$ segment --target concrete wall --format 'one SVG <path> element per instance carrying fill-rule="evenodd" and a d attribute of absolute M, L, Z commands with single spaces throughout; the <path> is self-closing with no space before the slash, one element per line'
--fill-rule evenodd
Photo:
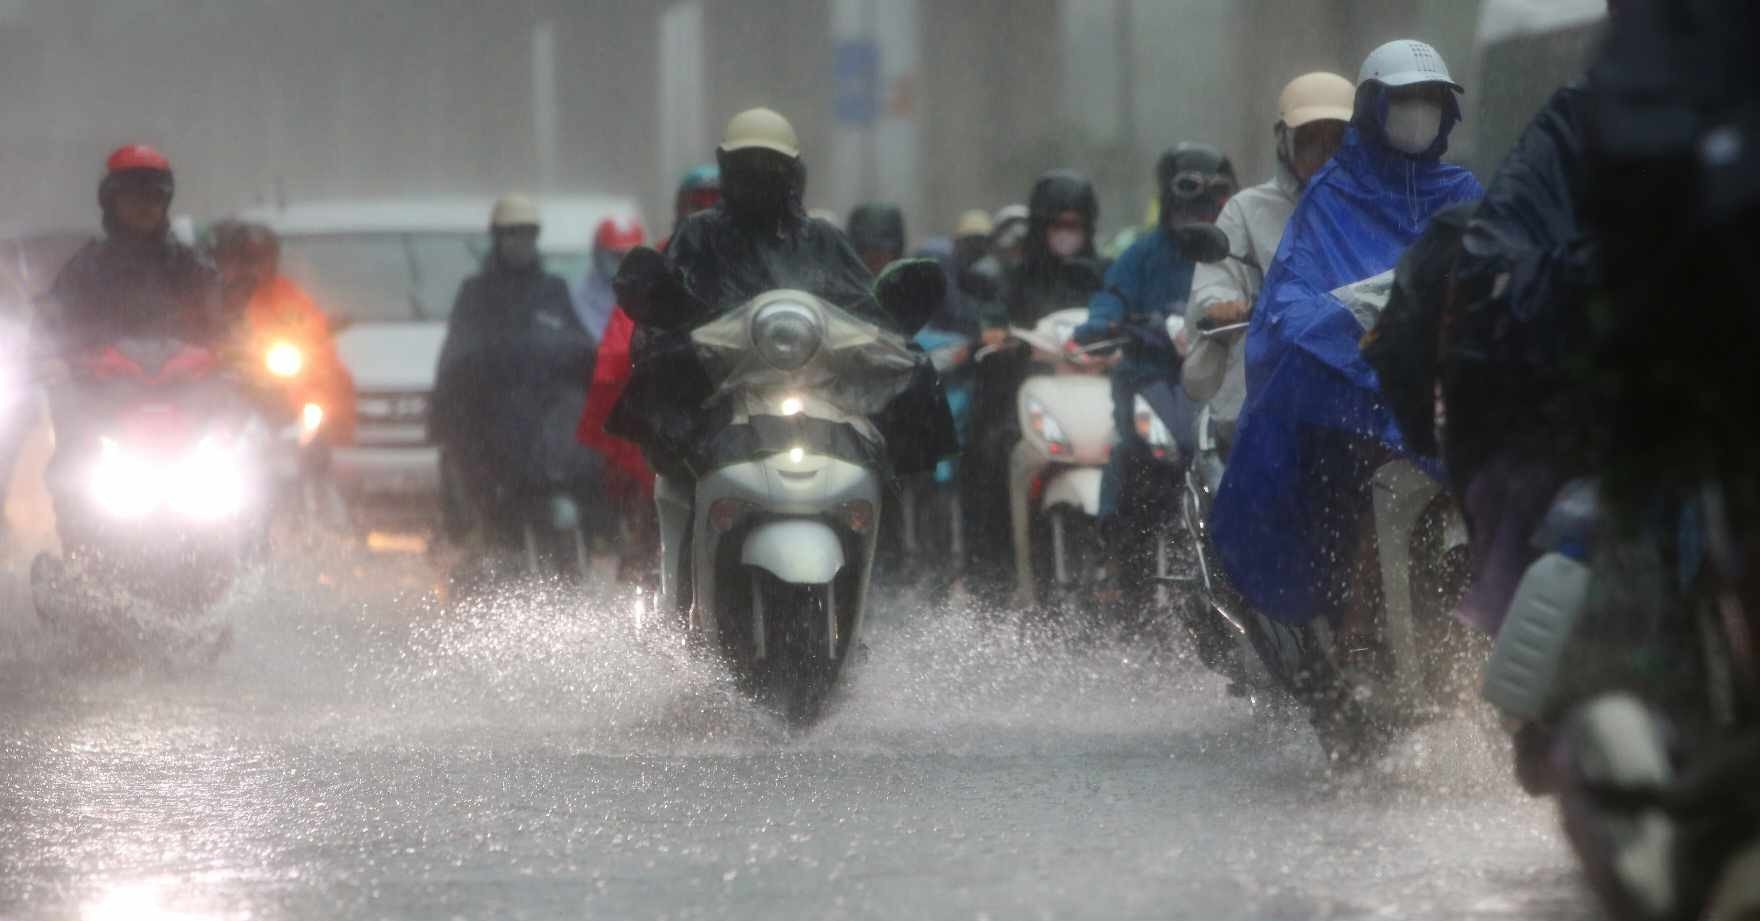
<path fill-rule="evenodd" d="M 661 0 L 5 0 L 0 15 L 0 225 L 95 225 L 93 191 L 104 153 L 135 138 L 163 145 L 179 165 L 180 210 L 212 215 L 267 199 L 452 192 L 615 191 L 641 195 L 658 232 L 669 222 L 667 188 L 684 160 L 708 160 L 725 117 L 750 104 L 774 105 L 795 120 L 810 160 L 809 204 L 844 211 L 864 195 L 887 194 L 920 204 L 909 217 L 915 238 L 946 230 L 960 210 L 1020 201 L 1037 173 L 1056 164 L 1083 167 L 1099 180 L 1109 227 L 1140 219 L 1155 153 L 1180 139 L 1207 139 L 1228 149 L 1249 180 L 1269 173 L 1276 92 L 1287 78 L 1323 66 L 1352 75 L 1366 50 L 1389 37 L 1422 34 L 1465 67 L 1478 0 L 914 0 L 916 74 L 890 89 L 909 95 L 886 118 L 910 118 L 917 141 L 914 183 L 890 159 L 855 176 L 848 164 L 850 130 L 833 118 L 832 12 L 857 4 L 871 17 L 902 16 L 900 0 L 701 0 L 701 103 L 691 115 L 702 151 L 661 150 L 658 73 Z M 557 50 L 554 182 L 542 188 L 532 102 L 531 29 L 552 22 Z"/>

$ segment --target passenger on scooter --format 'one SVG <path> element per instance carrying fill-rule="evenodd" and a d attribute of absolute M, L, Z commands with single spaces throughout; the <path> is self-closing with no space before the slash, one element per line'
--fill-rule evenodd
<path fill-rule="evenodd" d="M 687 218 L 720 205 L 722 198 L 719 165 L 711 163 L 694 167 L 682 177 L 675 193 L 672 233 L 676 233 Z M 656 243 L 655 248 L 663 252 L 668 248 L 670 234 Z"/>
<path fill-rule="evenodd" d="M 967 589 L 992 605 L 1006 601 L 1015 586 L 1007 469 L 1009 453 L 1020 437 L 1016 403 L 1019 388 L 1029 370 L 1030 356 L 1016 350 L 998 349 L 1007 341 L 1009 326 L 1033 327 L 1045 314 L 1083 304 L 1101 287 L 1105 268 L 1094 251 L 1099 202 L 1089 179 L 1073 170 L 1059 169 L 1042 174 L 1032 189 L 1017 263 L 1011 261 L 1012 238 L 1020 226 L 1011 219 L 997 221 L 997 251 L 977 262 L 962 280 L 962 287 L 976 302 L 984 346 L 994 350 L 978 364 L 972 407 L 972 440 L 960 469 L 962 505 L 971 517 Z"/>
<path fill-rule="evenodd" d="M 616 295 L 611 285 L 624 258 L 636 247 L 646 243 L 646 233 L 640 222 L 632 218 L 619 216 L 603 219 L 596 228 L 588 270 L 572 294 L 580 322 L 596 343 L 602 342 L 616 306 Z"/>
<path fill-rule="evenodd" d="M 1309 180 L 1328 162 L 1343 140 L 1353 109 L 1355 88 L 1347 78 L 1318 71 L 1294 79 L 1283 89 L 1279 101 L 1279 120 L 1274 129 L 1277 164 L 1274 178 L 1235 194 L 1223 208 L 1215 223 L 1228 237 L 1230 257 L 1195 267 L 1185 335 L 1188 346 L 1180 372 L 1187 397 L 1210 406 L 1211 430 L 1224 457 L 1233 441 L 1236 423 L 1246 396 L 1244 330 L 1211 338 L 1200 335 L 1203 330 L 1240 324 L 1248 319 L 1262 289 L 1265 271 L 1275 258 L 1288 221 Z"/>
<path fill-rule="evenodd" d="M 330 443 L 346 443 L 352 439 L 356 409 L 353 379 L 338 356 L 327 318 L 307 292 L 280 271 L 280 243 L 273 230 L 264 225 L 238 221 L 222 221 L 208 231 L 208 250 L 221 275 L 223 308 L 228 318 L 243 319 L 242 335 L 247 355 L 255 363 L 282 365 L 264 369 L 288 390 L 292 411 L 299 413 L 308 402 L 320 407 L 322 429 Z"/>
<path fill-rule="evenodd" d="M 1440 161 L 1460 115 L 1456 85 L 1437 51 L 1418 41 L 1395 41 L 1372 52 L 1362 68 L 1350 129 L 1340 150 L 1311 180 L 1288 225 L 1251 321 L 1246 350 L 1248 399 L 1238 437 L 1211 516 L 1211 532 L 1228 577 L 1253 608 L 1279 623 L 1305 625 L 1320 617 L 1372 616 L 1377 585 L 1371 530 L 1365 527 L 1371 472 L 1402 449 L 1397 428 L 1381 399 L 1375 376 L 1358 352 L 1365 325 L 1333 291 L 1387 273 L 1436 212 L 1452 204 L 1477 199 L 1483 191 L 1468 171 Z"/>
<path fill-rule="evenodd" d="M 544 271 L 539 254 L 540 215 L 536 204 L 521 196 L 509 196 L 496 203 L 490 220 L 491 247 L 478 274 L 465 280 L 458 293 L 439 360 L 430 410 L 430 435 L 443 451 L 443 503 L 449 535 L 458 540 L 481 524 L 492 545 L 506 546 L 522 537 L 519 503 L 561 491 L 589 500 L 598 482 L 599 460 L 574 439 L 591 371 L 593 343 L 574 310 L 566 281 Z"/>

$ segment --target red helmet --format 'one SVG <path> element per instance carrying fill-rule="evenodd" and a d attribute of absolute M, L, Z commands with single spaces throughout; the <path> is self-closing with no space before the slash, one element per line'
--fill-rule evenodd
<path fill-rule="evenodd" d="M 150 188 L 158 192 L 169 202 L 175 192 L 174 177 L 169 160 L 153 147 L 141 144 L 132 144 L 118 148 L 106 160 L 106 174 L 99 185 L 98 200 L 107 222 L 116 195 L 124 188 Z"/>
<path fill-rule="evenodd" d="M 602 251 L 628 251 L 646 242 L 645 232 L 639 221 L 629 217 L 613 217 L 602 220 L 596 230 L 594 240 L 595 248 Z"/>
<path fill-rule="evenodd" d="M 142 170 L 168 173 L 172 172 L 171 165 L 168 159 L 153 147 L 142 144 L 131 144 L 119 148 L 112 153 L 106 162 L 107 172 L 113 174 L 127 171 Z"/>

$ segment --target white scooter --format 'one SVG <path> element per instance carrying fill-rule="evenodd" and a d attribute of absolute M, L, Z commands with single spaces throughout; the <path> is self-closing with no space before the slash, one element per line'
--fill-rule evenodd
<path fill-rule="evenodd" d="M 1040 605 L 1076 601 L 1080 587 L 1096 584 L 1104 574 L 1104 556 L 1100 549 L 1097 522 L 1100 506 L 1102 471 L 1117 440 L 1107 362 L 1073 363 L 1066 348 L 1076 330 L 1087 318 L 1086 308 L 1069 308 L 1046 315 L 1033 329 L 1013 328 L 1010 337 L 1031 350 L 1038 371 L 1023 382 L 1017 401 L 1021 439 L 1010 453 L 1009 492 L 1018 604 L 1029 611 Z M 1081 350 L 1080 355 L 1118 347 L 1119 342 L 1100 342 Z"/>
<path fill-rule="evenodd" d="M 690 485 L 663 478 L 657 488 L 663 547 L 662 610 L 678 609 L 682 578 L 689 578 L 688 632 L 723 655 L 742 687 L 795 723 L 817 718 L 860 634 L 875 551 L 882 495 L 883 439 L 869 418 L 909 386 L 918 358 L 902 338 L 801 290 L 770 291 L 692 331 L 717 390 L 710 403 L 730 407 L 732 418 L 721 442 L 741 445 Z"/>

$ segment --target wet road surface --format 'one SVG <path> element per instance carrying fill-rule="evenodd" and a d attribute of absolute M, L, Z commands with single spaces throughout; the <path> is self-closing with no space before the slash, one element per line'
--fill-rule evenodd
<path fill-rule="evenodd" d="M 1352 779 L 1329 776 L 1305 727 L 1224 695 L 1221 681 L 1184 662 L 1147 662 L 1113 645 L 1033 644 L 952 611 L 895 600 L 870 630 L 870 651 L 833 716 L 811 732 L 791 735 L 668 641 L 642 638 L 623 600 L 523 599 L 467 615 L 439 612 L 416 580 L 383 578 L 368 564 L 344 556 L 265 580 L 228 603 L 237 645 L 211 670 L 83 674 L 31 617 L 13 574 L 0 601 L 0 919 L 413 918 L 1194 918 L 1586 919 L 1592 917 L 1547 807 L 1521 797 L 1478 731 L 1464 722 L 1427 728 L 1382 766 Z M 357 576 L 318 584 L 323 567 Z"/>

